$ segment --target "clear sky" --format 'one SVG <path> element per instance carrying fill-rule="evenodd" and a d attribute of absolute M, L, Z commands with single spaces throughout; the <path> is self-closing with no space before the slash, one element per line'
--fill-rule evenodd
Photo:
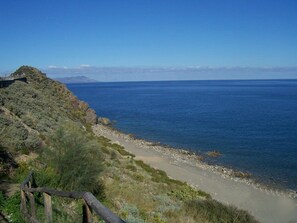
<path fill-rule="evenodd" d="M 151 67 L 181 71 L 189 67 L 204 68 L 210 68 L 214 71 L 237 68 L 253 68 L 252 71 L 268 67 L 269 72 L 263 74 L 259 73 L 259 78 L 297 78 L 297 0 L 291 0 L 144 0 L 107 0 L 103 1 L 97 0 L 26 0 L 2 0 L 0 4 L 0 73 L 11 71 L 24 64 L 35 66 L 53 75 L 88 74 L 94 78 L 115 68 L 123 72 L 127 70 L 147 69 L 147 73 L 151 73 Z M 198 72 L 193 78 L 218 78 L 209 72 L 202 77 Z M 170 79 L 167 72 L 162 72 L 160 79 Z M 239 79 L 247 77 L 240 72 L 235 76 Z M 269 68 L 281 68 L 282 72 L 275 72 Z M 128 71 L 126 78 L 132 74 Z M 289 73 L 282 71 L 290 69 Z M 122 78 L 113 76 L 117 80 Z M 138 78 L 135 72 L 133 77 Z M 138 79 L 143 79 L 140 74 Z M 221 74 L 220 79 L 225 77 Z M 125 66 L 124 71 L 120 69 Z"/>

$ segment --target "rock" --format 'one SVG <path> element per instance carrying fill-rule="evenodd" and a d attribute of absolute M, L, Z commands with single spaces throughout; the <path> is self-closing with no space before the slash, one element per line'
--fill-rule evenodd
<path fill-rule="evenodd" d="M 89 106 L 86 102 L 82 101 L 78 101 L 79 105 L 78 104 L 79 108 L 80 109 L 85 112 L 89 109 Z"/>
<path fill-rule="evenodd" d="M 222 154 L 218 151 L 214 150 L 215 151 L 208 151 L 206 154 L 210 157 L 217 157 L 221 155 Z"/>
<path fill-rule="evenodd" d="M 90 108 L 88 108 L 85 113 L 85 121 L 90 124 L 97 124 L 97 116 L 94 110 Z"/>
<path fill-rule="evenodd" d="M 110 119 L 104 117 L 100 117 L 99 119 L 98 117 L 98 123 L 99 123 L 106 126 L 110 126 L 112 123 Z"/>
<path fill-rule="evenodd" d="M 239 178 L 250 178 L 251 176 L 251 174 L 246 172 L 236 171 L 232 171 L 231 176 Z"/>

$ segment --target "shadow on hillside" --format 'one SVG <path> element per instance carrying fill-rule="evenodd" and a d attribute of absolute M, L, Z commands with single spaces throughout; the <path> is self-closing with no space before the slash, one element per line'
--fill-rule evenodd
<path fill-rule="evenodd" d="M 18 167 L 18 165 L 11 154 L 3 147 L 0 145 L 0 179 L 6 178 L 9 174 L 12 171 Z"/>

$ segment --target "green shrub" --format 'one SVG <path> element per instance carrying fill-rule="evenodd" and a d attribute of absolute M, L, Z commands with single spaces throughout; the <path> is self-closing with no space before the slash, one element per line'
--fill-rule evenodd
<path fill-rule="evenodd" d="M 14 172 L 12 176 L 12 179 L 14 183 L 18 183 L 19 184 L 23 182 L 26 178 L 28 175 L 30 171 L 30 167 L 28 163 L 27 163 L 22 162 L 18 164 L 18 167 Z"/>
<path fill-rule="evenodd" d="M 153 173 L 155 170 L 155 169 L 146 164 L 141 160 L 135 160 L 135 163 L 147 172 L 149 173 Z"/>
<path fill-rule="evenodd" d="M 150 179 L 155 182 L 160 182 L 165 183 L 169 185 L 173 184 L 182 186 L 186 183 L 181 182 L 181 181 L 169 178 L 165 171 L 164 171 L 157 169 L 154 168 L 144 163 L 143 161 L 139 160 L 135 160 L 135 163 L 148 173 L 150 174 L 152 178 Z"/>
<path fill-rule="evenodd" d="M 138 171 L 137 170 L 136 166 L 132 165 L 133 164 L 128 164 L 126 167 L 126 169 L 130 170 L 134 172 Z"/>
<path fill-rule="evenodd" d="M 33 150 L 35 151 L 38 150 L 41 146 L 41 141 L 39 137 L 35 134 L 30 134 L 26 140 L 25 143 L 25 147 L 30 149 L 30 151 L 34 151 Z"/>
<path fill-rule="evenodd" d="M 0 119 L 0 145 L 1 145 L 7 148 L 10 148 L 14 151 L 18 151 L 22 149 L 25 145 L 24 146 L 24 142 L 28 137 L 28 132 L 21 122 L 17 121 L 13 121 L 8 118 L 4 116 Z"/>
<path fill-rule="evenodd" d="M 6 215 L 9 221 L 9 222 L 18 223 L 25 223 L 25 222 L 22 217 L 20 210 L 20 192 L 15 193 L 12 197 L 7 198 L 1 191 L 0 194 L 0 207 Z"/>
<path fill-rule="evenodd" d="M 167 213 L 167 219 L 171 222 L 180 222 L 185 221 L 185 217 L 188 219 L 192 219 L 196 222 L 203 222 L 224 223 L 228 222 L 245 223 L 257 223 L 257 221 L 250 215 L 246 211 L 240 210 L 232 206 L 228 206 L 211 199 L 207 200 L 194 200 L 186 202 L 183 207 L 180 211 L 170 212 Z"/>
<path fill-rule="evenodd" d="M 121 214 L 125 219 L 127 223 L 143 223 L 145 222 L 142 218 L 139 210 L 135 205 L 131 204 L 124 203 L 123 206 L 122 211 L 121 209 Z"/>
<path fill-rule="evenodd" d="M 102 154 L 99 146 L 96 140 L 90 140 L 85 131 L 76 125 L 68 123 L 59 128 L 50 138 L 50 146 L 45 150 L 44 157 L 49 167 L 53 169 L 58 178 L 57 182 L 57 186 L 63 189 L 68 190 L 85 191 L 98 192 L 98 186 L 100 186 L 98 179 L 99 174 L 102 170 Z"/>
<path fill-rule="evenodd" d="M 6 201 L 5 196 L 1 190 L 0 192 L 0 205 L 1 211 L 3 209 L 5 202 Z"/>
<path fill-rule="evenodd" d="M 112 148 L 113 149 L 114 149 L 119 152 L 122 156 L 128 156 L 135 157 L 135 155 L 130 153 L 127 151 L 126 151 L 124 147 L 115 143 L 109 143 L 108 146 Z"/>
<path fill-rule="evenodd" d="M 54 169 L 51 167 L 48 167 L 44 168 L 38 169 L 34 171 L 34 177 L 36 181 L 37 185 L 38 186 L 42 186 L 46 187 L 55 188 L 58 186 L 59 182 L 59 177 L 56 173 L 55 169 Z"/>
<path fill-rule="evenodd" d="M 131 175 L 131 176 L 135 181 L 142 182 L 144 181 L 144 176 L 141 175 L 136 173 L 134 174 Z"/>
<path fill-rule="evenodd" d="M 0 128 L 2 129 L 10 125 L 11 123 L 12 125 L 12 121 L 4 117 L 5 116 L 1 114 L 0 119 Z"/>
<path fill-rule="evenodd" d="M 36 128 L 36 122 L 37 122 L 34 117 L 31 113 L 27 113 L 24 117 L 23 115 L 22 118 L 21 118 L 24 123 L 28 126 L 34 129 Z"/>
<path fill-rule="evenodd" d="M 116 160 L 118 157 L 117 153 L 114 151 L 112 151 L 110 155 L 110 157 L 112 160 Z"/>
<path fill-rule="evenodd" d="M 126 150 L 123 146 L 119 145 L 120 144 L 113 143 L 108 139 L 102 136 L 98 137 L 96 137 L 97 141 L 101 144 L 104 149 L 105 147 L 105 151 L 104 152 L 109 154 L 111 152 L 106 148 L 109 148 L 113 150 L 115 150 L 121 154 L 122 156 L 126 156 L 135 157 L 135 155 L 130 153 L 127 151 Z"/>
<path fill-rule="evenodd" d="M 185 184 L 184 185 L 184 186 L 177 188 L 174 189 L 169 192 L 168 191 L 168 195 L 174 196 L 175 197 L 179 200 L 185 201 L 198 199 L 203 198 L 210 199 L 211 197 L 210 195 L 205 192 L 198 190 L 196 190 L 189 186 Z"/>

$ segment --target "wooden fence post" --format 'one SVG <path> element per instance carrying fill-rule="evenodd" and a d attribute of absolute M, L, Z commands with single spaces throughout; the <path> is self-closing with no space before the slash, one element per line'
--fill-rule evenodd
<path fill-rule="evenodd" d="M 35 202 L 34 194 L 29 192 L 28 194 L 30 202 L 30 205 L 31 215 L 33 219 L 36 219 L 36 215 Z M 31 182 L 30 180 L 32 180 L 32 176 L 32 174 L 30 178 L 31 178 L 29 181 L 28 180 L 27 187 L 30 188 L 31 188 Z"/>
<path fill-rule="evenodd" d="M 43 193 L 44 199 L 44 204 L 45 212 L 46 220 L 48 223 L 52 223 L 53 222 L 52 211 L 52 206 L 51 195 L 47 194 L 48 193 Z"/>
<path fill-rule="evenodd" d="M 83 207 L 83 223 L 92 223 L 93 219 L 92 212 L 93 212 L 103 220 L 109 223 L 125 223 L 123 220 L 112 212 L 101 203 L 97 199 L 92 193 L 88 192 L 79 192 L 71 191 L 73 192 L 63 191 L 59 191 L 54 189 L 48 188 L 42 188 L 36 187 L 36 183 L 35 183 L 33 174 L 32 171 L 20 186 L 21 192 L 21 201 L 20 208 L 24 218 L 33 223 L 40 223 L 36 218 L 36 210 L 35 203 L 34 192 L 39 193 L 43 193 L 44 199 L 44 206 L 46 222 L 49 223 L 53 223 L 52 204 L 52 196 L 64 197 L 74 199 L 83 199 L 84 202 Z M 28 197 L 30 202 L 30 214 L 28 210 L 27 203 Z"/>
<path fill-rule="evenodd" d="M 35 202 L 34 194 L 29 192 L 28 196 L 29 194 L 30 206 L 31 214 L 32 218 L 36 219 L 36 215 Z"/>
<path fill-rule="evenodd" d="M 94 222 L 92 220 L 92 211 L 86 202 L 84 200 L 83 209 L 83 223 L 90 223 Z"/>
<path fill-rule="evenodd" d="M 26 195 L 24 191 L 22 189 L 21 191 L 21 212 L 25 214 L 27 213 L 26 196 Z"/>

